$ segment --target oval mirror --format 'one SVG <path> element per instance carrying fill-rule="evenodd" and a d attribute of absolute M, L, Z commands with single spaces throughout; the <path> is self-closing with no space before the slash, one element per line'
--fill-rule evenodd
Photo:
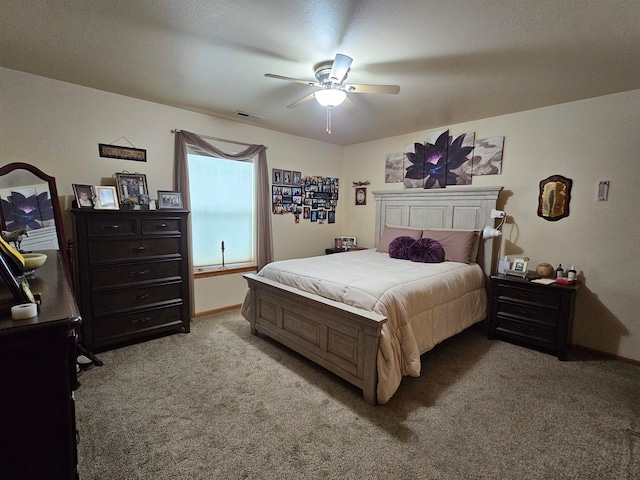
<path fill-rule="evenodd" d="M 556 221 L 562 218 L 569 216 L 569 211 L 570 193 L 572 184 L 572 180 L 559 175 L 553 175 L 541 181 L 539 185 L 540 189 L 538 211 L 538 216 L 550 221 Z"/>
<path fill-rule="evenodd" d="M 18 162 L 8 164 L 0 168 L 0 196 L 2 204 L 1 215 L 1 227 L 3 231 L 12 232 L 20 232 L 22 228 L 27 233 L 21 236 L 19 248 L 22 252 L 46 250 L 60 250 L 66 263 L 68 259 L 64 231 L 56 185 L 55 178 L 46 174 L 33 165 Z"/>

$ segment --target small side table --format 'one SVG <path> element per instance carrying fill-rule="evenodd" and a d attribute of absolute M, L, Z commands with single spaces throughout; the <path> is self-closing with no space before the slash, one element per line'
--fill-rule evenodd
<path fill-rule="evenodd" d="M 364 250 L 367 248 L 359 247 L 356 247 L 348 249 L 338 248 L 329 248 L 325 249 L 325 254 L 330 254 L 341 253 L 351 251 Z"/>
<path fill-rule="evenodd" d="M 498 338 L 553 353 L 562 361 L 566 360 L 571 340 L 576 294 L 581 284 L 580 282 L 570 285 L 551 284 L 547 285 L 533 283 L 527 279 L 503 275 L 491 275 L 490 280 L 490 305 L 488 339 Z"/>

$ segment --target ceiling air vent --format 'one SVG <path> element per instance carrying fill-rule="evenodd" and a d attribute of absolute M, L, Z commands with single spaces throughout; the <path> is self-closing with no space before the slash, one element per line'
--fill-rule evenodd
<path fill-rule="evenodd" d="M 265 117 L 263 116 L 258 115 L 240 111 L 236 111 L 235 113 L 234 111 L 234 115 L 244 118 L 254 120 L 261 121 L 265 119 Z"/>

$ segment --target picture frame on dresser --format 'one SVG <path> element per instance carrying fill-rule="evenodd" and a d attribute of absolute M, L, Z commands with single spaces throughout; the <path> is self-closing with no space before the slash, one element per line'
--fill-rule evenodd
<path fill-rule="evenodd" d="M 176 191 L 162 191 L 160 190 L 157 192 L 158 196 L 158 209 L 183 209 L 183 203 L 181 193 Z"/>
<path fill-rule="evenodd" d="M 122 172 L 123 173 L 115 173 L 116 183 L 118 194 L 118 199 L 120 204 L 129 203 L 140 206 L 141 202 L 140 196 L 148 196 L 146 174 Z"/>
<path fill-rule="evenodd" d="M 119 210 L 119 204 L 116 189 L 116 187 L 112 186 L 99 186 L 94 186 L 95 195 L 95 199 L 94 208 L 100 210 L 100 209 L 115 210 Z"/>
<path fill-rule="evenodd" d="M 76 202 L 78 208 L 94 208 L 94 202 L 95 194 L 93 186 L 89 185 L 76 184 L 72 184 L 73 189 Z"/>

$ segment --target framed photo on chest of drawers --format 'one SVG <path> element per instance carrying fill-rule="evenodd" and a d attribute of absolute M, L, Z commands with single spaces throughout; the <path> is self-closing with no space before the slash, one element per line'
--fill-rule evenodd
<path fill-rule="evenodd" d="M 190 276 L 188 256 L 187 220 L 189 212 L 184 210 L 120 210 L 116 211 L 81 209 L 73 209 L 76 263 L 77 297 L 82 316 L 82 342 L 89 350 L 100 351 L 163 334 L 190 331 Z"/>
<path fill-rule="evenodd" d="M 570 285 L 551 284 L 547 285 L 532 283 L 528 279 L 502 275 L 491 275 L 490 280 L 489 298 L 490 302 L 488 337 L 502 339 L 557 355 L 560 360 L 566 360 L 571 338 L 575 307 L 576 294 L 580 286 L 580 282 Z"/>

